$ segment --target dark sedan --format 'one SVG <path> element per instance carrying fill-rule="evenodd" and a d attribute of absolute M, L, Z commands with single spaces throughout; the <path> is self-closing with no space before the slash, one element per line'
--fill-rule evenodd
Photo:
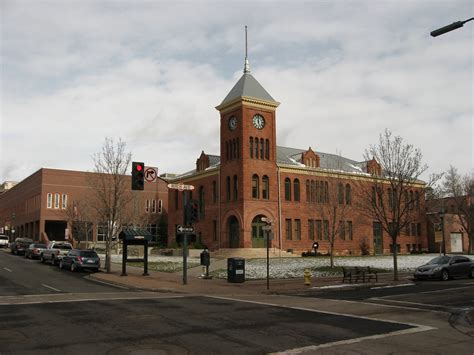
<path fill-rule="evenodd" d="M 43 250 L 46 249 L 47 245 L 46 244 L 38 243 L 31 243 L 27 249 L 25 249 L 25 258 L 34 259 L 39 259 Z"/>
<path fill-rule="evenodd" d="M 100 267 L 100 259 L 96 252 L 92 250 L 73 249 L 61 259 L 59 265 L 60 269 L 69 268 L 72 272 L 84 269 L 90 269 L 94 271 L 98 271 Z"/>
<path fill-rule="evenodd" d="M 417 268 L 414 274 L 414 278 L 417 280 L 426 279 L 439 279 L 445 281 L 451 278 L 458 277 L 474 277 L 474 263 L 470 258 L 463 256 L 449 256 L 440 256 L 433 259 L 428 263 Z"/>
<path fill-rule="evenodd" d="M 33 243 L 33 240 L 29 238 L 25 238 L 19 237 L 21 238 L 16 238 L 14 242 L 10 245 L 11 253 L 17 255 L 24 254 L 26 249 L 28 248 L 31 243 Z"/>

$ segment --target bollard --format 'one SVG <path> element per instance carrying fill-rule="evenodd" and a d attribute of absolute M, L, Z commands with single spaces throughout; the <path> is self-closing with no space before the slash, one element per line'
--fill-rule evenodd
<path fill-rule="evenodd" d="M 305 285 L 310 286 L 311 286 L 311 275 L 312 277 L 310 269 L 309 270 L 308 268 L 304 270 L 304 281 Z"/>

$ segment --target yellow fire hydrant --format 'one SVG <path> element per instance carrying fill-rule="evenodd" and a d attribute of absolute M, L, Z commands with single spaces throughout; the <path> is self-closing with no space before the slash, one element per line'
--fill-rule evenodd
<path fill-rule="evenodd" d="M 310 286 L 311 286 L 311 277 L 312 277 L 310 269 L 309 270 L 308 268 L 304 270 L 304 281 L 305 285 Z"/>

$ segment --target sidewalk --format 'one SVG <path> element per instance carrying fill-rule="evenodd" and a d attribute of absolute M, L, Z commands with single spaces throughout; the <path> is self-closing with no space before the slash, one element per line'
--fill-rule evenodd
<path fill-rule="evenodd" d="M 228 283 L 227 280 L 214 278 L 209 280 L 200 278 L 202 271 L 202 266 L 189 269 L 187 273 L 187 285 L 183 284 L 183 272 L 172 273 L 149 271 L 149 276 L 143 276 L 143 268 L 127 266 L 127 276 L 121 276 L 121 265 L 112 263 L 112 272 L 108 274 L 104 271 L 92 274 L 88 278 L 94 280 L 132 289 L 160 292 L 187 293 L 194 294 L 219 295 L 270 294 L 304 293 L 308 290 L 323 289 L 329 287 L 367 287 L 409 283 L 411 274 L 399 274 L 399 281 L 393 281 L 393 273 L 379 274 L 378 283 L 342 283 L 342 276 L 337 277 L 313 278 L 309 287 L 304 284 L 303 276 L 297 279 L 269 279 L 269 290 L 267 290 L 267 280 L 253 280 L 242 283 Z M 223 265 L 213 265 L 218 268 L 226 268 L 226 260 L 222 260 Z"/>

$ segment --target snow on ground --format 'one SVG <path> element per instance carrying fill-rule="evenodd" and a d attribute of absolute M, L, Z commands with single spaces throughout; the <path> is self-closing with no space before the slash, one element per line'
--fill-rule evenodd
<path fill-rule="evenodd" d="M 270 278 L 298 278 L 303 277 L 303 273 L 306 268 L 310 268 L 314 277 L 323 277 L 340 275 L 340 271 L 337 269 L 333 271 L 324 270 L 317 270 L 323 268 L 327 268 L 331 265 L 329 257 L 304 257 L 299 258 L 270 258 Z M 334 257 L 334 262 L 335 266 L 346 266 L 350 267 L 361 266 L 369 266 L 378 269 L 387 270 L 387 272 L 393 271 L 393 258 L 390 254 L 385 256 L 347 257 Z M 398 263 L 398 270 L 402 272 L 413 272 L 417 267 L 426 263 L 440 254 L 419 254 L 417 255 L 399 255 L 397 259 Z M 262 279 L 266 278 L 266 259 L 245 259 L 245 278 L 249 280 L 252 279 Z M 159 262 L 176 263 L 177 270 L 182 264 L 182 257 L 162 256 L 149 256 L 149 262 Z M 218 265 L 222 265 L 221 268 L 212 272 L 214 277 L 223 278 L 227 278 L 226 262 L 220 261 Z M 117 263 L 121 263 L 122 259 L 122 255 L 112 255 L 112 262 Z M 199 266 L 200 258 L 188 258 L 188 263 L 195 263 Z M 214 259 L 211 259 L 211 270 L 216 269 L 212 264 L 218 262 Z M 105 261 L 105 255 L 100 255 L 101 260 Z"/>

